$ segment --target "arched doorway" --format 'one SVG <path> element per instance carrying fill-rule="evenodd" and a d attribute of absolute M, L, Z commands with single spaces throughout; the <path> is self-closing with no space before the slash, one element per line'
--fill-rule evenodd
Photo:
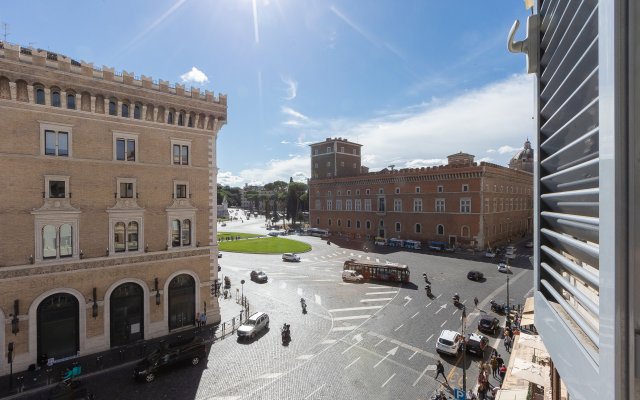
<path fill-rule="evenodd" d="M 47 297 L 38 305 L 37 312 L 37 346 L 38 358 L 45 354 L 47 358 L 53 358 L 58 359 L 77 355 L 79 348 L 79 302 L 73 295 L 66 293 L 57 293 Z"/>
<path fill-rule="evenodd" d="M 144 293 L 142 287 L 136 283 L 128 282 L 120 285 L 113 290 L 110 297 L 110 343 L 112 347 L 124 345 L 144 339 Z"/>
<path fill-rule="evenodd" d="M 186 326 L 192 326 L 195 322 L 195 281 L 193 277 L 187 274 L 182 274 L 173 278 L 169 284 L 168 303 L 169 330 L 180 328 Z"/>

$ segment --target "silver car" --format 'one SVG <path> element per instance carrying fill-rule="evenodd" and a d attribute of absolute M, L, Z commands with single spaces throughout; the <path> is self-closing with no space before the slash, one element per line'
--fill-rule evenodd
<path fill-rule="evenodd" d="M 252 315 L 239 327 L 237 331 L 237 335 L 239 340 L 246 338 L 255 339 L 258 333 L 265 329 L 268 329 L 269 325 L 269 318 L 267 314 L 263 312 L 257 312 Z"/>

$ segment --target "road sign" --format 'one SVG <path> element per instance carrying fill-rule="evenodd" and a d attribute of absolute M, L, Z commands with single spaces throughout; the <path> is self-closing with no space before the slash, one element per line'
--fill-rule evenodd
<path fill-rule="evenodd" d="M 465 392 L 461 389 L 455 388 L 454 391 L 454 396 L 455 400 L 466 400 L 466 396 Z"/>

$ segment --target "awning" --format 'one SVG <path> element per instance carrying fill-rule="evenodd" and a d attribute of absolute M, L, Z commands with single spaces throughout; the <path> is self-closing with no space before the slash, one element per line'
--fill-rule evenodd
<path fill-rule="evenodd" d="M 542 341 L 541 337 L 537 335 L 532 335 L 520 332 L 517 344 L 520 346 L 524 346 L 545 352 L 548 356 L 548 352 Z"/>
<path fill-rule="evenodd" d="M 534 297 L 528 297 L 525 301 L 524 307 L 522 313 L 524 314 L 533 313 L 534 311 Z"/>
<path fill-rule="evenodd" d="M 495 400 L 526 400 L 528 395 L 528 389 L 500 389 L 496 394 Z"/>
<path fill-rule="evenodd" d="M 520 325 L 523 326 L 533 325 L 534 323 L 534 315 L 532 314 L 527 314 L 529 315 L 524 315 L 522 316 L 520 321 Z"/>
<path fill-rule="evenodd" d="M 511 376 L 520 378 L 536 384 L 541 386 L 545 386 L 545 373 L 547 376 L 549 372 L 549 368 L 527 361 L 520 359 L 515 359 L 512 367 L 510 372 Z"/>

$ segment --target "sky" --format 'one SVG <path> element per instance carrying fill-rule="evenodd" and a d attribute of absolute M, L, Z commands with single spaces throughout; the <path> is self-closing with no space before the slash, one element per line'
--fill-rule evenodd
<path fill-rule="evenodd" d="M 4 1 L 0 10 L 0 36 L 13 43 L 45 49 L 102 66 L 214 91 L 228 95 L 228 121 L 217 138 L 218 183 L 231 186 L 258 185 L 280 180 L 306 181 L 310 176 L 310 144 L 332 137 L 341 137 L 362 144 L 362 162 L 374 172 L 393 164 L 396 169 L 446 164 L 446 156 L 460 151 L 476 155 L 476 161 L 486 161 L 506 166 L 528 137 L 534 145 L 534 80 L 525 73 L 525 56 L 506 51 L 507 33 L 516 18 L 524 24 L 528 14 L 523 0 L 334 0 L 155 0 L 151 1 L 91 0 Z M 522 27 L 515 38 L 522 39 Z"/>

